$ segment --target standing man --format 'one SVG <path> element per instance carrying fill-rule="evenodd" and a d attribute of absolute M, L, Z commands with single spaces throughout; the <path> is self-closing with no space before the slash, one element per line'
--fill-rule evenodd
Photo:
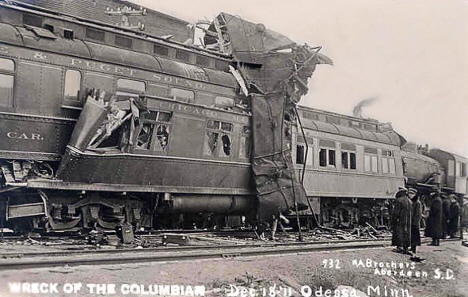
<path fill-rule="evenodd" d="M 442 237 L 440 238 L 444 239 L 447 237 L 448 231 L 448 227 L 450 215 L 450 198 L 446 195 L 442 195 L 442 210 L 443 208 L 442 215 Z"/>
<path fill-rule="evenodd" d="M 416 246 L 421 246 L 420 229 L 420 224 L 422 216 L 422 205 L 420 201 L 419 202 L 419 197 L 418 193 L 416 189 L 411 188 L 409 191 L 409 197 L 412 201 L 411 226 L 411 251 L 414 255 L 416 252 Z"/>
<path fill-rule="evenodd" d="M 451 238 L 455 238 L 458 231 L 460 207 L 456 199 L 456 196 L 452 194 L 450 197 L 451 201 L 450 210 L 450 215 L 449 219 L 448 232 Z"/>
<path fill-rule="evenodd" d="M 397 252 L 407 254 L 409 254 L 408 249 L 410 244 L 411 232 L 411 216 L 412 204 L 410 200 L 407 195 L 407 188 L 400 188 L 396 195 L 396 199 L 393 211 L 392 218 L 392 226 L 393 230 L 392 239 L 392 245 L 397 247 Z"/>
<path fill-rule="evenodd" d="M 427 220 L 427 224 L 425 232 L 425 236 L 432 237 L 432 241 L 430 245 L 439 246 L 439 242 L 442 234 L 442 210 L 443 212 L 442 200 L 439 195 L 439 190 L 430 194 L 434 197 L 430 209 L 429 216 Z"/>

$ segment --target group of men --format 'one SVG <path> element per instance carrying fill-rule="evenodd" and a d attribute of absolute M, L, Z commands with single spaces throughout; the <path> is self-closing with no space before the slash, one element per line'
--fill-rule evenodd
<path fill-rule="evenodd" d="M 423 216 L 423 207 L 416 189 L 412 189 L 400 188 L 396 195 L 396 199 L 393 210 L 392 221 L 393 234 L 392 239 L 392 245 L 397 247 L 397 252 L 411 255 L 416 253 L 416 247 L 421 245 L 420 228 L 421 220 Z M 459 220 L 460 208 L 455 195 L 445 196 L 441 199 L 440 191 L 434 191 L 429 195 L 433 198 L 430 208 L 425 231 L 425 236 L 432 238 L 431 245 L 438 246 L 440 239 L 446 238 L 447 234 L 454 238 L 458 230 Z M 411 246 L 411 252 L 407 249 Z"/>

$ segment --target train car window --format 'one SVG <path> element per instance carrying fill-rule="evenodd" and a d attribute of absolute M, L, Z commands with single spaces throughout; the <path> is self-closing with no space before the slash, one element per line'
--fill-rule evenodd
<path fill-rule="evenodd" d="M 44 25 L 44 29 L 45 29 L 51 32 L 52 33 L 54 33 L 54 26 L 50 24 L 46 24 Z"/>
<path fill-rule="evenodd" d="M 342 161 L 342 168 L 347 169 L 349 169 L 349 156 L 348 152 L 343 152 L 341 153 Z"/>
<path fill-rule="evenodd" d="M 103 31 L 98 30 L 90 28 L 87 28 L 86 31 L 86 38 L 93 39 L 91 40 L 104 41 L 105 39 L 105 32 Z"/>
<path fill-rule="evenodd" d="M 372 172 L 378 172 L 378 164 L 377 161 L 378 163 L 377 159 L 378 160 L 377 156 L 371 156 L 371 162 Z"/>
<path fill-rule="evenodd" d="M 186 102 L 190 102 L 188 103 L 194 102 L 194 99 L 195 95 L 193 91 L 185 90 L 184 89 L 172 88 L 170 91 L 170 96 L 172 99 L 181 101 Z"/>
<path fill-rule="evenodd" d="M 308 119 L 315 120 L 319 120 L 319 118 L 318 114 L 314 113 L 315 112 L 306 111 L 302 111 L 303 117 Z"/>
<path fill-rule="evenodd" d="M 15 72 L 15 64 L 13 60 L 0 58 L 0 70 L 4 70 L 13 72 L 14 70 Z"/>
<path fill-rule="evenodd" d="M 9 59 L 0 58 L 0 72 L 4 72 L 0 74 L 0 106 L 12 106 L 13 102 L 13 95 L 15 76 L 14 78 L 15 65 L 14 61 Z"/>
<path fill-rule="evenodd" d="M 14 76 L 12 75 L 0 74 L 0 106 L 11 106 L 13 101 L 14 78 Z"/>
<path fill-rule="evenodd" d="M 125 79 L 118 79 L 117 82 L 117 90 L 116 95 L 119 96 L 125 96 L 138 97 L 141 93 L 145 93 L 146 91 L 146 86 L 144 82 Z"/>
<path fill-rule="evenodd" d="M 232 131 L 233 127 L 233 124 L 231 123 L 221 122 L 221 130 L 226 131 L 230 131 L 228 132 Z"/>
<path fill-rule="evenodd" d="M 155 124 L 153 123 L 144 123 L 141 129 L 137 138 L 137 148 L 142 149 L 146 149 L 146 150 L 150 149 L 151 142 L 153 133 L 154 133 L 154 128 Z"/>
<path fill-rule="evenodd" d="M 133 45 L 133 40 L 130 38 L 124 37 L 119 35 L 115 35 L 115 45 L 120 46 L 122 47 L 131 49 Z"/>
<path fill-rule="evenodd" d="M 465 177 L 467 176 L 466 167 L 466 163 L 462 163 L 462 175 L 460 176 Z"/>
<path fill-rule="evenodd" d="M 454 161 L 452 160 L 448 160 L 447 176 L 454 176 Z"/>
<path fill-rule="evenodd" d="M 154 151 L 161 152 L 165 151 L 168 145 L 171 129 L 171 122 L 172 114 L 168 112 L 155 111 L 151 111 L 145 114 L 142 119 L 143 123 L 139 132 L 137 139 L 136 148 L 139 149 L 150 150 Z"/>
<path fill-rule="evenodd" d="M 382 173 L 387 174 L 389 173 L 389 159 L 385 157 L 382 157 Z"/>
<path fill-rule="evenodd" d="M 395 159 L 391 158 L 389 160 L 389 168 L 390 174 L 395 175 L 396 173 Z"/>
<path fill-rule="evenodd" d="M 242 130 L 242 134 L 240 143 L 239 156 L 241 158 L 250 158 L 251 150 L 250 139 L 250 135 L 251 131 L 250 126 L 243 126 Z"/>
<path fill-rule="evenodd" d="M 332 166 L 336 166 L 335 154 L 335 150 L 328 150 L 328 156 L 329 158 L 328 165 Z"/>
<path fill-rule="evenodd" d="M 64 97 L 67 100 L 79 100 L 79 97 L 78 92 L 80 91 L 81 87 L 81 74 L 79 71 L 75 70 L 66 70 L 65 76 L 65 80 Z"/>
<path fill-rule="evenodd" d="M 460 177 L 461 175 L 461 162 L 456 162 L 455 171 L 455 175 L 456 177 Z"/>
<path fill-rule="evenodd" d="M 232 131 L 233 125 L 232 123 L 223 122 L 214 120 L 208 120 L 207 125 L 205 150 L 205 154 L 210 156 L 229 157 L 232 151 L 232 142 L 230 132 Z"/>
<path fill-rule="evenodd" d="M 320 149 L 319 156 L 319 165 L 322 167 L 326 167 L 327 165 L 327 150 L 325 149 Z"/>
<path fill-rule="evenodd" d="M 154 44 L 153 51 L 155 54 L 163 56 L 168 56 L 169 54 L 169 49 L 166 47 L 158 44 Z"/>
<path fill-rule="evenodd" d="M 305 162 L 305 146 L 302 144 L 297 144 L 296 149 L 296 164 L 304 164 Z"/>
<path fill-rule="evenodd" d="M 228 62 L 220 60 L 215 60 L 215 68 L 222 71 L 229 71 L 229 66 Z"/>
<path fill-rule="evenodd" d="M 364 169 L 366 172 L 370 172 L 371 170 L 371 159 L 370 155 L 364 155 Z"/>
<path fill-rule="evenodd" d="M 73 30 L 65 29 L 64 30 L 64 38 L 67 39 L 73 40 L 74 36 L 74 34 Z"/>
<path fill-rule="evenodd" d="M 336 157 L 335 155 L 336 153 L 334 149 L 331 149 L 321 148 L 319 154 L 319 165 L 322 167 L 336 167 Z"/>
<path fill-rule="evenodd" d="M 197 55 L 196 58 L 196 64 L 203 66 L 209 66 L 210 62 L 210 59 L 209 58 L 205 56 Z"/>
<path fill-rule="evenodd" d="M 185 51 L 179 50 L 177 50 L 176 53 L 176 59 L 187 62 L 189 62 L 190 57 L 190 53 Z"/>
<path fill-rule="evenodd" d="M 356 155 L 357 154 L 353 153 L 348 154 L 350 155 L 350 169 L 355 170 L 356 170 Z"/>
<path fill-rule="evenodd" d="M 23 24 L 37 27 L 42 27 L 43 19 L 43 18 L 34 15 L 28 14 L 24 14 L 23 17 Z"/>

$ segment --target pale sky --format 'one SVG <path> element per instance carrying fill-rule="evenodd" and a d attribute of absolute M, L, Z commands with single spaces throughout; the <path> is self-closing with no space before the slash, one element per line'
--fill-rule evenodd
<path fill-rule="evenodd" d="M 351 115 L 354 106 L 361 100 L 372 97 L 379 98 L 372 105 L 363 108 L 363 116 L 374 118 L 382 122 L 391 122 L 394 128 L 408 140 L 421 144 L 427 143 L 431 147 L 438 147 L 468 157 L 468 1 L 455 0 L 449 1 L 419 0 L 335 0 L 329 1 L 301 0 L 131 0 L 148 8 L 160 11 L 191 22 L 202 19 L 212 20 L 219 12 L 226 12 L 240 16 L 250 21 L 261 23 L 301 44 L 306 43 L 312 46 L 323 46 L 322 52 L 334 61 L 335 66 L 318 66 L 309 84 L 309 92 L 299 104 L 330 111 Z"/>

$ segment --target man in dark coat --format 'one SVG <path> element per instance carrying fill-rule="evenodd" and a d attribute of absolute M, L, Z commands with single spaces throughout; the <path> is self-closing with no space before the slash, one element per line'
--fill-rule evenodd
<path fill-rule="evenodd" d="M 448 232 L 451 238 L 455 238 L 456 234 L 458 231 L 459 221 L 460 207 L 456 199 L 456 195 L 451 195 L 450 215 L 449 220 L 448 228 Z"/>
<path fill-rule="evenodd" d="M 419 197 L 416 189 L 411 188 L 409 191 L 409 196 L 412 201 L 411 226 L 411 251 L 414 255 L 416 252 L 416 246 L 421 246 L 420 229 L 420 224 L 422 216 L 422 205 L 419 199 Z"/>
<path fill-rule="evenodd" d="M 448 230 L 448 226 L 450 215 L 450 201 L 449 197 L 445 195 L 441 195 L 442 199 L 442 207 L 443 211 L 442 212 L 442 237 L 440 238 L 445 239 L 447 236 Z"/>
<path fill-rule="evenodd" d="M 392 219 L 392 226 L 393 230 L 392 239 L 392 245 L 397 247 L 397 252 L 408 254 L 408 248 L 410 244 L 411 220 L 411 216 L 412 204 L 410 200 L 407 195 L 407 190 L 404 188 L 400 188 L 396 195 L 396 199 L 393 210 Z"/>
<path fill-rule="evenodd" d="M 425 236 L 432 237 L 432 242 L 430 245 L 438 246 L 442 233 L 442 210 L 443 212 L 442 200 L 440 197 L 438 192 L 434 192 L 430 194 L 433 196 L 433 200 L 430 209 L 425 232 Z"/>

